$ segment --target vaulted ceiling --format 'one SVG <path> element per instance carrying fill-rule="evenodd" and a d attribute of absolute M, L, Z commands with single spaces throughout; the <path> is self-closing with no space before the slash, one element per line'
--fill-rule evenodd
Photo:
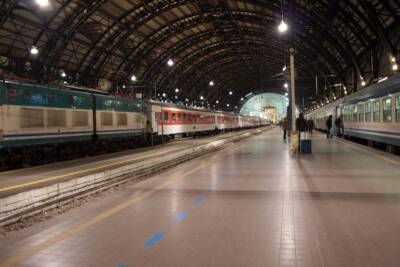
<path fill-rule="evenodd" d="M 282 67 L 288 64 L 288 48 L 292 46 L 297 48 L 296 61 L 298 68 L 298 77 L 311 80 L 313 76 L 327 77 L 355 88 L 357 83 L 349 81 L 349 73 L 353 73 L 353 77 L 372 77 L 379 74 L 374 72 L 365 60 L 372 51 L 382 51 L 376 56 L 387 57 L 387 62 L 397 55 L 400 39 L 400 2 L 396 0 L 201 0 L 193 1 L 175 0 L 49 0 L 50 6 L 43 8 L 39 7 L 35 0 L 2 0 L 0 4 L 0 67 L 17 75 L 45 83 L 59 79 L 60 70 L 66 71 L 69 82 L 87 86 L 96 86 L 99 78 L 107 78 L 118 86 L 132 84 L 130 77 L 134 74 L 138 79 L 135 84 L 148 88 L 157 87 L 159 91 L 174 94 L 175 88 L 179 88 L 182 96 L 194 99 L 202 94 L 210 102 L 225 101 L 230 90 L 234 92 L 231 101 L 237 101 L 249 92 L 261 89 L 265 83 L 276 80 L 283 85 Z M 289 31 L 283 35 L 276 32 L 282 16 L 289 25 Z M 299 91 L 300 96 L 312 95 L 311 85 L 306 83 Z M 32 55 L 29 51 L 33 45 L 39 49 L 39 55 Z M 175 62 L 173 67 L 167 67 L 168 58 Z M 211 79 L 216 84 L 212 87 L 208 86 Z"/>

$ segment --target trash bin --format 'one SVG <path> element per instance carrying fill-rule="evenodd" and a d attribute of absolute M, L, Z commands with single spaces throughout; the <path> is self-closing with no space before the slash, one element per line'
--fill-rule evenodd
<path fill-rule="evenodd" d="M 304 140 L 300 140 L 300 150 L 302 154 L 308 154 L 312 153 L 312 144 L 311 139 L 302 139 Z"/>

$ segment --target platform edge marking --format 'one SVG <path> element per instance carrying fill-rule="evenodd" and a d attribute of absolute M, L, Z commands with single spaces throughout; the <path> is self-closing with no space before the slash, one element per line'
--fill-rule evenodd
<path fill-rule="evenodd" d="M 148 191 L 132 199 L 122 203 L 109 210 L 104 212 L 85 222 L 79 225 L 56 236 L 51 238 L 36 246 L 24 252 L 19 255 L 13 256 L 4 262 L 0 263 L 0 267 L 10 267 L 15 265 L 29 257 L 46 249 L 52 245 L 61 241 L 71 236 L 80 232 L 93 225 L 110 217 L 116 213 L 122 210 L 127 208 L 132 205 L 143 200 L 149 196 L 172 184 L 178 182 L 183 179 L 189 175 L 206 166 L 214 162 L 209 161 L 185 173 L 180 176 L 169 181 L 163 183 L 155 188 Z"/>

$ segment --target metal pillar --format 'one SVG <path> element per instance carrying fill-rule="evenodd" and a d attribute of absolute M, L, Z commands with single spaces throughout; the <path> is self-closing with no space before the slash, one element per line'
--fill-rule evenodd
<path fill-rule="evenodd" d="M 292 120 L 291 118 L 292 127 L 293 128 L 291 128 L 293 132 L 296 132 L 296 111 L 295 92 L 295 57 L 294 59 L 295 52 L 295 48 L 291 48 L 289 49 L 290 57 L 290 61 L 291 81 L 291 112 Z"/>

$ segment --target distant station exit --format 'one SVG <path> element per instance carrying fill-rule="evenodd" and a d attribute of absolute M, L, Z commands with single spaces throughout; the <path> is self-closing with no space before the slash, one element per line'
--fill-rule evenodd
<path fill-rule="evenodd" d="M 262 108 L 261 115 L 261 117 L 265 118 L 269 122 L 275 124 L 278 122 L 278 116 L 276 107 L 267 106 L 267 107 Z"/>

